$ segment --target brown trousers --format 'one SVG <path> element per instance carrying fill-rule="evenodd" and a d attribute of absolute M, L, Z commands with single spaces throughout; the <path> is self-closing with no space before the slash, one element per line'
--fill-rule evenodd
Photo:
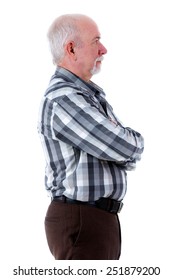
<path fill-rule="evenodd" d="M 51 252 L 56 260 L 118 260 L 121 252 L 121 235 L 119 219 L 117 215 L 109 213 L 103 210 L 90 206 L 64 203 L 62 202 L 52 201 L 49 206 L 45 219 L 45 229 L 49 248 Z"/>

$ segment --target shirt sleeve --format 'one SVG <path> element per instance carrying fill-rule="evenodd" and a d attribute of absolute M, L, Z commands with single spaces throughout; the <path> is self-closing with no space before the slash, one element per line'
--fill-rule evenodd
<path fill-rule="evenodd" d="M 46 128 L 48 137 L 51 137 L 55 140 L 60 140 L 101 160 L 112 161 L 125 167 L 134 166 L 135 162 L 141 158 L 141 154 L 143 151 L 144 145 L 144 141 L 141 134 L 128 127 L 124 127 L 119 123 L 114 123 L 100 111 L 98 107 L 88 99 L 81 94 L 75 92 L 68 95 L 65 95 L 61 98 L 55 101 L 47 99 L 45 107 L 47 107 L 47 116 L 45 128 Z"/>

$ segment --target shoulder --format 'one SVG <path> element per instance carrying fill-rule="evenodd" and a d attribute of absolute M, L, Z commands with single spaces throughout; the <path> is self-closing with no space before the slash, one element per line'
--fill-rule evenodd
<path fill-rule="evenodd" d="M 54 77 L 50 82 L 48 87 L 45 93 L 44 98 L 47 99 L 52 102 L 55 103 L 74 102 L 78 107 L 82 104 L 85 106 L 89 104 L 93 106 L 98 107 L 98 101 L 95 97 L 93 93 L 84 87 L 83 87 L 72 82 L 66 81 L 61 78 L 56 78 Z"/>
<path fill-rule="evenodd" d="M 63 80 L 64 79 L 59 78 L 55 78 L 51 80 L 47 89 L 44 95 L 45 98 L 53 101 L 57 102 L 63 98 L 65 96 L 75 95 L 73 94 L 81 91 L 80 87 L 77 86 L 73 83 L 68 82 Z"/>

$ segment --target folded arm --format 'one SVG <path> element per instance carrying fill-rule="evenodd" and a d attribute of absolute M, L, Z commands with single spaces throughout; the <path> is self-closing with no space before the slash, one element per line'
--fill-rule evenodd
<path fill-rule="evenodd" d="M 48 99 L 47 98 L 45 107 L 48 111 L 48 117 L 44 126 L 47 136 L 51 137 L 55 140 L 61 140 L 74 147 L 80 149 L 89 154 L 101 160 L 112 161 L 129 170 L 133 169 L 137 160 L 140 160 L 144 145 L 143 137 L 137 132 L 132 129 L 113 122 L 101 113 L 96 107 L 91 105 L 82 95 L 78 96 L 75 92 L 75 94 L 65 95 L 56 102 Z"/>

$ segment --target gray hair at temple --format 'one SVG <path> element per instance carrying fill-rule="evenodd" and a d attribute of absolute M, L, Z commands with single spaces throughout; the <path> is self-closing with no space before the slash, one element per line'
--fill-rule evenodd
<path fill-rule="evenodd" d="M 80 38 L 80 32 L 79 27 L 78 29 L 80 19 L 86 16 L 79 14 L 67 14 L 59 17 L 55 19 L 49 28 L 47 35 L 49 43 L 50 50 L 52 55 L 53 61 L 54 64 L 58 65 L 61 61 L 65 54 L 64 49 L 64 47 L 68 41 L 74 41 L 76 45 L 78 47 L 82 46 L 82 42 Z"/>

